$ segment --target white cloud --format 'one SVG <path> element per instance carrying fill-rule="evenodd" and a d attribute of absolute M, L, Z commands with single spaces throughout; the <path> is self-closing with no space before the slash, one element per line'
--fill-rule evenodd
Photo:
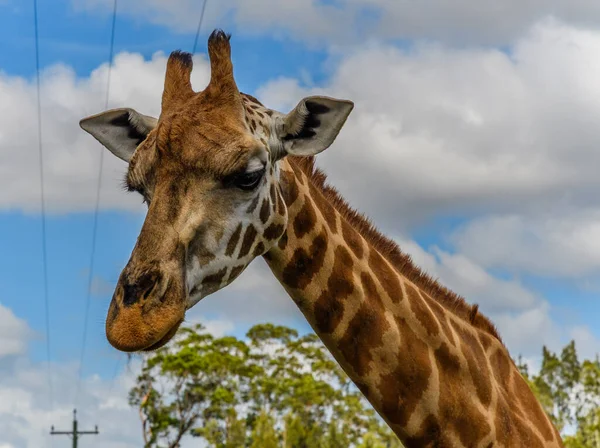
<path fill-rule="evenodd" d="M 42 124 L 45 186 L 48 208 L 52 212 L 94 209 L 100 152 L 104 150 L 104 163 L 101 202 L 101 207 L 142 211 L 141 199 L 135 195 L 124 193 L 120 185 L 127 166 L 107 151 L 78 125 L 80 119 L 104 110 L 108 64 L 103 64 L 84 79 L 78 79 L 69 67 L 58 65 L 50 67 L 43 72 L 41 82 Z M 0 208 L 38 212 L 40 208 L 40 194 L 36 100 L 35 81 L 7 75 L 0 72 L 0 114 L 3 118 L 0 128 L 0 176 L 4 184 L 0 196 Z M 122 53 L 116 56 L 112 72 L 109 107 L 135 107 L 142 113 L 158 115 L 164 80 L 166 56 L 157 52 L 150 61 L 137 54 Z M 193 82 L 196 88 L 202 88 L 208 80 L 208 63 L 200 56 L 196 56 Z"/>
<path fill-rule="evenodd" d="M 186 318 L 186 325 L 190 325 L 201 324 L 205 327 L 206 331 L 211 334 L 215 337 L 221 337 L 231 333 L 235 327 L 234 323 L 230 320 L 224 319 L 219 319 L 209 320 L 202 316 L 197 316 L 196 313 L 191 312 Z"/>
<path fill-rule="evenodd" d="M 507 310 L 524 310 L 536 305 L 540 300 L 535 294 L 523 287 L 517 280 L 501 280 L 491 275 L 480 266 L 463 254 L 451 254 L 434 246 L 429 253 L 413 241 L 402 240 L 398 243 L 406 253 L 410 254 L 417 265 L 451 289 L 467 298 L 470 303 L 477 303 L 488 312 Z"/>
<path fill-rule="evenodd" d="M 10 309 L 0 306 L 0 424 L 0 447 L 33 448 L 60 446 L 69 443 L 65 436 L 50 436 L 50 429 L 52 425 L 57 430 L 70 430 L 72 423 L 72 410 L 77 405 L 79 430 L 92 430 L 98 425 L 100 435 L 83 436 L 82 445 L 91 447 L 114 448 L 129 448 L 138 447 L 142 445 L 141 428 L 137 409 L 128 405 L 128 393 L 135 383 L 135 379 L 140 370 L 140 360 L 135 356 L 129 363 L 121 362 L 121 370 L 115 378 L 103 378 L 95 374 L 83 378 L 78 399 L 74 395 L 79 373 L 78 364 L 74 362 L 52 362 L 50 366 L 53 390 L 53 404 L 50 406 L 48 372 L 46 363 L 31 362 L 27 349 L 27 343 L 31 331 L 26 323 L 16 318 Z M 233 329 L 231 322 L 206 320 L 202 321 L 214 336 L 219 337 Z M 198 446 L 198 440 L 190 438 L 182 444 L 182 448 Z M 111 368 L 116 359 L 109 361 Z M 13 355 L 10 359 L 2 356 Z"/>
<path fill-rule="evenodd" d="M 541 214 L 536 216 L 518 215 L 499 215 L 487 216 L 471 221 L 457 231 L 451 238 L 458 251 L 467 255 L 484 266 L 556 278 L 581 278 L 586 276 L 595 277 L 600 271 L 600 209 L 584 210 L 575 209 L 567 213 Z"/>
<path fill-rule="evenodd" d="M 537 26 L 511 49 L 511 56 L 497 50 L 449 49 L 439 45 L 418 45 L 410 51 L 378 45 L 364 47 L 343 59 L 326 86 L 302 90 L 290 80 L 282 79 L 267 83 L 258 93 L 267 104 L 285 108 L 291 107 L 302 95 L 317 93 L 352 99 L 356 106 L 335 145 L 319 157 L 332 179 L 359 207 L 377 218 L 405 222 L 444 212 L 487 211 L 495 209 L 547 209 L 575 201 L 599 202 L 595 192 L 600 184 L 595 168 L 600 161 L 596 143 L 600 137 L 600 130 L 593 121 L 600 111 L 600 96 L 596 80 L 600 74 L 600 55 L 600 33 L 586 32 L 549 22 Z"/>
<path fill-rule="evenodd" d="M 566 342 L 564 339 L 564 329 L 550 317 L 550 311 L 548 303 L 544 302 L 520 313 L 501 313 L 494 315 L 494 322 L 498 328 L 503 339 L 510 351 L 512 356 L 516 358 L 520 354 L 534 358 L 539 357 L 543 344 L 553 349 L 557 349 Z"/>
<path fill-rule="evenodd" d="M 449 2 L 442 0 L 421 0 L 417 2 L 405 0 L 350 0 L 322 1 L 288 0 L 284 2 L 276 0 L 257 0 L 250 2 L 242 0 L 226 2 L 208 2 L 203 25 L 204 29 L 227 26 L 248 34 L 284 35 L 313 44 L 349 45 L 368 39 L 396 39 L 400 38 L 439 39 L 460 44 L 508 44 L 525 32 L 533 23 L 550 16 L 580 26 L 593 26 L 600 23 L 600 6 L 592 0 L 576 0 L 568 2 L 537 0 L 525 2 L 510 0 L 500 3 L 493 0 L 483 0 L 475 3 L 467 0 Z M 190 0 L 174 0 L 167 2 L 160 0 L 122 0 L 119 4 L 119 12 L 130 15 L 133 19 L 167 26 L 177 32 L 195 32 L 201 9 L 201 2 Z M 71 0 L 77 10 L 112 11 L 112 0 Z"/>
<path fill-rule="evenodd" d="M 52 409 L 49 403 L 48 394 L 47 369 L 45 364 L 32 363 L 23 358 L 8 371 L 0 371 L 0 394 L 3 398 L 0 404 L 0 443 L 21 448 L 35 448 L 69 443 L 64 436 L 50 436 L 50 428 L 54 425 L 56 430 L 70 430 L 72 423 L 72 410 L 75 405 L 73 393 L 78 371 L 75 364 L 63 364 L 53 363 L 51 367 L 53 381 L 54 397 Z M 114 382 L 94 376 L 85 379 L 82 383 L 81 394 L 78 403 L 78 420 L 80 430 L 93 430 L 95 425 L 99 426 L 99 436 L 86 436 L 85 446 L 91 446 L 117 448 L 131 448 L 141 445 L 140 426 L 135 410 L 127 405 L 127 394 L 134 381 L 137 365 L 130 373 L 126 369 Z"/>
<path fill-rule="evenodd" d="M 578 325 L 571 328 L 569 336 L 575 341 L 575 346 L 577 350 L 579 359 L 581 360 L 585 359 L 594 360 L 600 353 L 600 341 L 597 336 L 592 333 L 589 327 L 581 325 Z"/>
<path fill-rule="evenodd" d="M 0 304 L 0 361 L 3 357 L 25 354 L 29 340 L 33 337 L 33 333 L 26 322 L 15 315 L 12 310 Z"/>

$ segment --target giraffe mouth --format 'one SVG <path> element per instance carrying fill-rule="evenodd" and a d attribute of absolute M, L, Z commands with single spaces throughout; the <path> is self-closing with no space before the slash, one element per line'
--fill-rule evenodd
<path fill-rule="evenodd" d="M 184 319 L 182 319 L 174 325 L 169 331 L 156 342 L 149 346 L 145 348 L 141 349 L 141 351 L 147 352 L 156 350 L 162 347 L 168 343 L 176 334 L 181 324 L 183 323 Z"/>

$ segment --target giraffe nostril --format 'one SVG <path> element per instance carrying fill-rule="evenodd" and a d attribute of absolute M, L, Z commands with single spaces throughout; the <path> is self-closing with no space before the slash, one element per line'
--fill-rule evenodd
<path fill-rule="evenodd" d="M 124 306 L 129 306 L 133 305 L 141 300 L 144 301 L 148 300 L 157 289 L 161 282 L 162 277 L 159 272 L 154 271 L 142 274 L 138 279 L 126 279 L 123 286 L 123 302 Z"/>

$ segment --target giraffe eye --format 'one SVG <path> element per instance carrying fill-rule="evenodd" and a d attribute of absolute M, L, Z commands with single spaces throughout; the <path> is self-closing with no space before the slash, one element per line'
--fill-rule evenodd
<path fill-rule="evenodd" d="M 251 172 L 246 172 L 235 177 L 233 183 L 236 187 L 246 191 L 253 190 L 259 183 L 263 177 L 265 169 L 255 171 Z"/>

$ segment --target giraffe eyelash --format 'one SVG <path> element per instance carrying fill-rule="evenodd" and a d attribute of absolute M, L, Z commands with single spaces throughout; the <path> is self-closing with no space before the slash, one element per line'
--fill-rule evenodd
<path fill-rule="evenodd" d="M 225 188 L 238 188 L 245 191 L 250 191 L 255 189 L 263 178 L 266 171 L 266 167 L 261 169 L 250 172 L 243 171 L 232 174 L 223 179 L 223 184 Z"/>

